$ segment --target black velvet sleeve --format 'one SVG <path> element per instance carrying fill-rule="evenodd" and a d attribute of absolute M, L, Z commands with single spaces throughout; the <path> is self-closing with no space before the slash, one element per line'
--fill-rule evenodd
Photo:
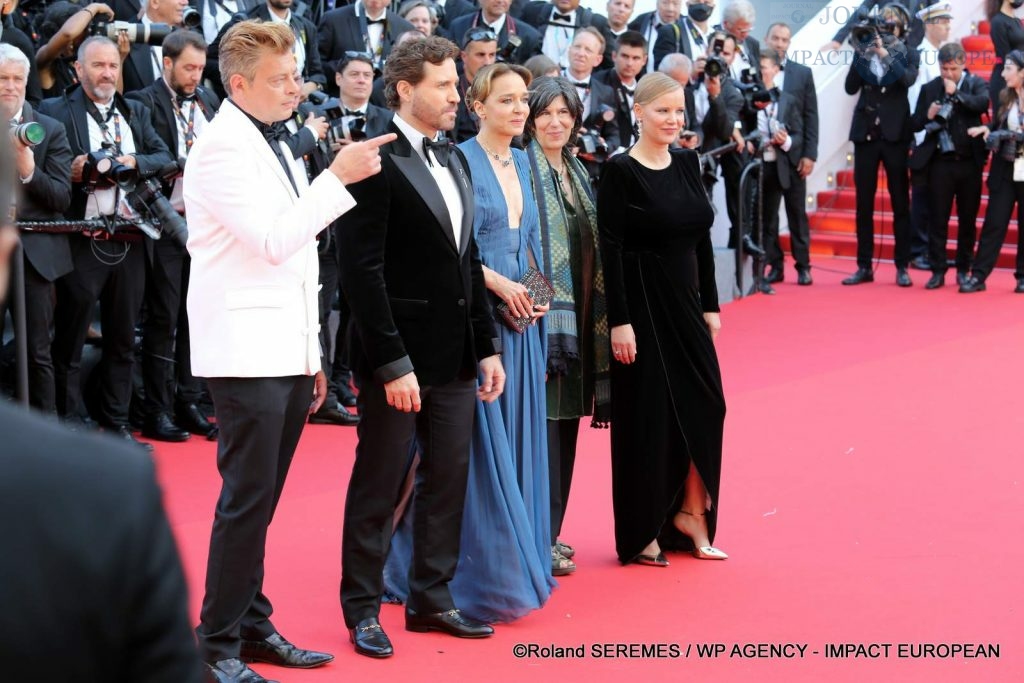
<path fill-rule="evenodd" d="M 611 327 L 630 323 L 623 272 L 622 251 L 625 223 L 625 211 L 628 204 L 627 187 L 627 177 L 622 165 L 627 159 L 627 155 L 621 155 L 612 159 L 607 163 L 601 178 L 597 201 L 597 215 L 603 264 L 608 311 L 608 322 Z"/>

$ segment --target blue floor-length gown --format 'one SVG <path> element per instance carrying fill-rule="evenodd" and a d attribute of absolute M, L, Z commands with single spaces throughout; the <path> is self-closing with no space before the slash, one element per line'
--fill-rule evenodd
<path fill-rule="evenodd" d="M 490 622 L 508 622 L 544 605 L 555 583 L 551 576 L 549 502 L 544 374 L 546 353 L 542 325 L 529 326 L 523 335 L 498 322 L 503 348 L 501 359 L 507 377 L 502 396 L 492 404 L 477 401 L 458 567 L 449 586 L 456 606 L 470 617 Z M 528 253 L 539 254 L 539 216 L 531 188 L 529 164 L 525 151 L 512 150 L 522 190 L 524 207 L 519 228 L 509 226 L 506 200 L 484 150 L 474 138 L 460 145 L 472 174 L 475 200 L 474 232 L 483 265 L 517 282 L 529 266 Z M 411 505 L 395 533 L 384 574 L 386 590 L 403 601 L 408 597 L 408 574 L 411 550 Z"/>

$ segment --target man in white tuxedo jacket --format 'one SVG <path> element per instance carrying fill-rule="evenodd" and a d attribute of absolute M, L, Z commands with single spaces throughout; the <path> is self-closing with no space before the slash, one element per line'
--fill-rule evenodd
<path fill-rule="evenodd" d="M 333 656 L 294 647 L 270 623 L 271 603 L 262 592 L 265 539 L 306 415 L 320 406 L 326 393 L 318 340 L 318 262 L 315 235 L 356 203 L 345 187 L 380 171 L 379 146 L 395 138 L 394 134 L 346 146 L 322 174 L 308 184 L 304 167 L 280 142 L 276 123 L 289 118 L 297 91 L 294 79 L 293 34 L 287 24 L 240 22 L 226 33 L 220 47 L 220 71 L 230 96 L 191 150 L 184 176 L 184 199 L 189 220 L 188 250 L 193 261 L 187 306 L 192 336 L 193 374 L 207 378 L 220 428 L 217 462 L 223 481 L 212 531 L 204 599 L 197 631 L 199 650 L 210 682 L 257 683 L 266 680 L 245 665 L 253 661 L 305 668 L 326 664 Z"/>

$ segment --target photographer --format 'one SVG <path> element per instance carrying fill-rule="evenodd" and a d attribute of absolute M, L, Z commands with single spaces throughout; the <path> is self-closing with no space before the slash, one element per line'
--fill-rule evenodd
<path fill-rule="evenodd" d="M 592 78 L 611 88 L 615 96 L 615 114 L 622 147 L 629 147 L 637 140 L 638 133 L 633 105 L 634 92 L 638 82 L 638 77 L 643 74 L 647 58 L 647 44 L 641 33 L 629 29 L 618 38 L 613 53 L 614 68 L 595 73 Z"/>
<path fill-rule="evenodd" d="M 72 156 L 66 133 L 60 122 L 36 112 L 24 101 L 30 61 L 12 45 L 0 44 L 0 116 L 18 127 L 34 121 L 42 127 L 45 137 L 39 144 L 31 145 L 11 134 L 16 167 L 22 186 L 22 195 L 17 207 L 19 219 L 27 221 L 59 221 L 70 203 L 71 187 L 69 172 Z M 24 263 L 26 336 L 28 352 L 29 402 L 35 408 L 46 413 L 56 413 L 54 369 L 51 354 L 51 328 L 54 320 L 53 299 L 53 282 L 73 269 L 67 235 L 23 232 L 21 236 Z"/>
<path fill-rule="evenodd" d="M 480 0 L 480 11 L 463 15 L 451 22 L 451 34 L 456 40 L 464 35 L 467 30 L 479 26 L 490 27 L 498 37 L 498 61 L 511 62 L 521 64 L 533 56 L 541 54 L 541 35 L 534 27 L 522 21 L 518 21 L 508 14 L 510 0 Z"/>
<path fill-rule="evenodd" d="M 108 5 L 101 3 L 93 3 L 85 7 L 69 2 L 57 2 L 48 6 L 39 24 L 39 38 L 41 46 L 36 53 L 36 61 L 43 93 L 45 97 L 58 96 L 77 81 L 73 65 L 76 48 L 85 37 L 92 22 L 98 15 L 112 21 L 115 13 Z"/>
<path fill-rule="evenodd" d="M 908 20 L 907 13 L 900 5 L 889 4 L 875 17 L 855 27 L 849 36 L 856 53 L 845 81 L 846 92 L 851 95 L 859 94 L 851 125 L 850 139 L 854 144 L 854 179 L 856 190 L 857 272 L 842 281 L 845 286 L 873 282 L 874 213 L 879 164 L 885 168 L 892 207 L 895 244 L 896 285 L 908 288 L 913 284 L 907 271 L 910 259 L 910 216 L 907 165 L 908 149 L 912 138 L 907 90 L 916 81 L 919 59 L 917 51 L 902 42 Z"/>
<path fill-rule="evenodd" d="M 921 42 L 924 35 L 923 21 L 916 14 L 931 4 L 933 0 L 880 0 L 864 0 L 861 5 L 850 14 L 850 20 L 839 29 L 831 41 L 822 47 L 822 51 L 833 50 L 837 51 L 841 49 L 842 44 L 851 34 L 854 28 L 873 10 L 878 11 L 893 5 L 897 5 L 906 12 L 908 19 L 906 27 L 906 43 L 908 47 L 916 48 Z"/>
<path fill-rule="evenodd" d="M 584 27 L 577 32 L 568 50 L 569 64 L 565 71 L 565 76 L 576 89 L 583 104 L 583 122 L 577 138 L 578 154 L 583 161 L 593 179 L 597 178 L 609 152 L 618 149 L 621 141 L 619 128 L 616 118 L 616 94 L 610 86 L 592 77 L 594 69 L 601 64 L 605 47 L 603 35 L 594 27 Z"/>
<path fill-rule="evenodd" d="M 163 58 L 161 40 L 155 37 L 146 42 L 133 42 L 128 56 L 123 65 L 123 93 L 129 93 L 141 89 L 162 78 L 163 72 Z M 161 24 L 172 27 L 180 27 L 182 23 L 183 13 L 188 4 L 188 0 L 145 0 L 145 12 L 139 20 L 140 24 L 152 30 L 159 28 L 153 25 Z"/>
<path fill-rule="evenodd" d="M 319 57 L 326 72 L 336 72 L 338 62 L 342 60 L 347 52 L 366 52 L 371 54 L 376 72 L 380 73 L 392 49 L 397 45 L 399 36 L 407 31 L 414 31 L 415 27 L 390 8 L 388 0 L 360 0 L 355 3 L 327 11 L 320 20 L 317 30 L 319 34 Z"/>
<path fill-rule="evenodd" d="M 90 235 L 78 234 L 69 237 L 74 270 L 58 280 L 53 359 L 55 368 L 57 409 L 62 417 L 73 420 L 79 417 L 82 399 L 80 372 L 83 347 L 98 297 L 102 303 L 103 358 L 97 369 L 98 400 L 95 413 L 100 425 L 126 440 L 135 441 L 128 428 L 128 420 L 135 327 L 144 290 L 144 255 L 141 235 L 130 233 L 113 235 L 101 230 Z M 173 162 L 173 157 L 152 126 L 147 108 L 136 102 L 127 102 L 115 92 L 121 64 L 116 43 L 104 37 L 94 36 L 81 43 L 75 69 L 81 85 L 68 91 L 63 97 L 45 100 L 39 109 L 64 124 L 74 156 L 71 164 L 72 198 L 66 217 L 73 220 L 118 216 L 126 192 L 98 167 L 97 159 L 113 164 L 111 171 L 129 176 L 133 170 L 145 179 Z"/>
<path fill-rule="evenodd" d="M 1024 136 L 1022 125 L 1024 118 L 1024 51 L 1014 50 L 1005 55 L 1002 75 L 1006 85 L 1000 95 L 1000 103 L 991 130 L 986 126 L 979 126 L 968 129 L 970 137 L 984 137 L 988 147 L 993 153 L 988 179 L 989 201 L 979 240 L 971 275 L 959 288 L 960 293 L 971 293 L 985 291 L 987 278 L 995 266 L 1006 237 L 1009 223 L 1016 207 L 1019 214 L 1024 208 Z M 1016 280 L 1015 293 L 1024 293 L 1024 231 L 1020 230 L 1018 217 L 1016 262 L 1014 276 Z"/>
<path fill-rule="evenodd" d="M 967 131 L 982 124 L 981 118 L 988 108 L 988 91 L 983 80 L 966 72 L 963 65 L 965 58 L 964 48 L 958 43 L 948 43 L 937 52 L 942 75 L 925 84 L 919 94 L 913 118 L 914 131 L 925 131 L 925 137 L 915 148 L 909 163 L 912 169 L 926 174 L 930 217 L 928 259 L 933 273 L 925 289 L 935 289 L 944 286 L 948 224 L 954 198 L 958 209 L 958 228 L 956 257 L 957 283 L 963 285 L 969 274 L 976 232 L 976 219 L 980 203 L 983 168 L 987 155 L 982 138 L 970 138 Z"/>
<path fill-rule="evenodd" d="M 497 52 L 497 34 L 488 26 L 478 26 L 467 31 L 462 38 L 460 57 L 462 68 L 458 86 L 459 100 L 455 128 L 449 133 L 457 144 L 476 136 L 478 130 L 478 121 L 475 113 L 471 111 L 466 100 L 466 96 L 477 72 L 485 66 L 496 62 Z"/>
<path fill-rule="evenodd" d="M 208 438 L 216 431 L 196 406 L 203 392 L 191 373 L 189 329 L 185 306 L 189 275 L 189 259 L 184 246 L 170 239 L 146 240 L 145 313 L 142 324 L 143 436 L 160 441 L 185 441 L 192 432 Z M 127 97 L 145 105 L 154 129 L 167 147 L 179 160 L 169 196 L 171 204 L 180 215 L 184 215 L 181 174 L 190 150 L 220 106 L 220 101 L 212 92 L 199 85 L 206 61 L 206 44 L 200 33 L 190 31 L 174 31 L 163 43 L 163 73 L 161 78 L 142 90 L 131 93 Z"/>
<path fill-rule="evenodd" d="M 799 177 L 797 170 L 802 157 L 804 136 L 802 113 L 796 97 L 779 89 L 774 81 L 781 70 L 781 60 L 776 52 L 770 50 L 760 54 L 760 74 L 763 88 L 752 96 L 751 105 L 756 112 L 756 129 L 761 135 L 764 180 L 763 184 L 764 196 L 761 204 L 764 231 L 763 240 L 769 272 L 766 277 L 756 279 L 762 293 L 774 293 L 771 283 L 782 281 L 783 261 L 784 256 L 779 246 L 779 211 L 783 195 Z M 809 264 L 797 261 L 798 283 L 802 285 L 810 284 Z"/>

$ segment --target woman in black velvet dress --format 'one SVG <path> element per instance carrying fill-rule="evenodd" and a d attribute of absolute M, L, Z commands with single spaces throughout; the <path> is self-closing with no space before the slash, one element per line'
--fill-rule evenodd
<path fill-rule="evenodd" d="M 1020 0 L 987 0 L 987 14 L 990 21 L 990 33 L 996 54 L 996 59 L 990 79 L 990 97 L 993 113 L 998 112 L 1000 106 L 999 95 L 1007 85 L 1002 74 L 1004 59 L 1009 52 L 1016 50 L 1024 50 L 1024 29 L 1019 18 L 1015 15 L 1015 10 L 1021 6 Z"/>
<path fill-rule="evenodd" d="M 725 559 L 726 555 L 711 545 L 716 529 L 725 402 L 713 339 L 720 327 L 710 232 L 714 214 L 703 188 L 698 154 L 690 149 L 669 150 L 684 123 L 684 90 L 671 78 L 655 72 L 642 79 L 633 100 L 641 137 L 628 153 L 609 159 L 602 176 L 597 209 L 604 265 L 613 361 L 611 370 L 613 495 L 617 555 L 621 562 L 667 566 L 662 549 L 687 549 L 701 559 Z"/>

